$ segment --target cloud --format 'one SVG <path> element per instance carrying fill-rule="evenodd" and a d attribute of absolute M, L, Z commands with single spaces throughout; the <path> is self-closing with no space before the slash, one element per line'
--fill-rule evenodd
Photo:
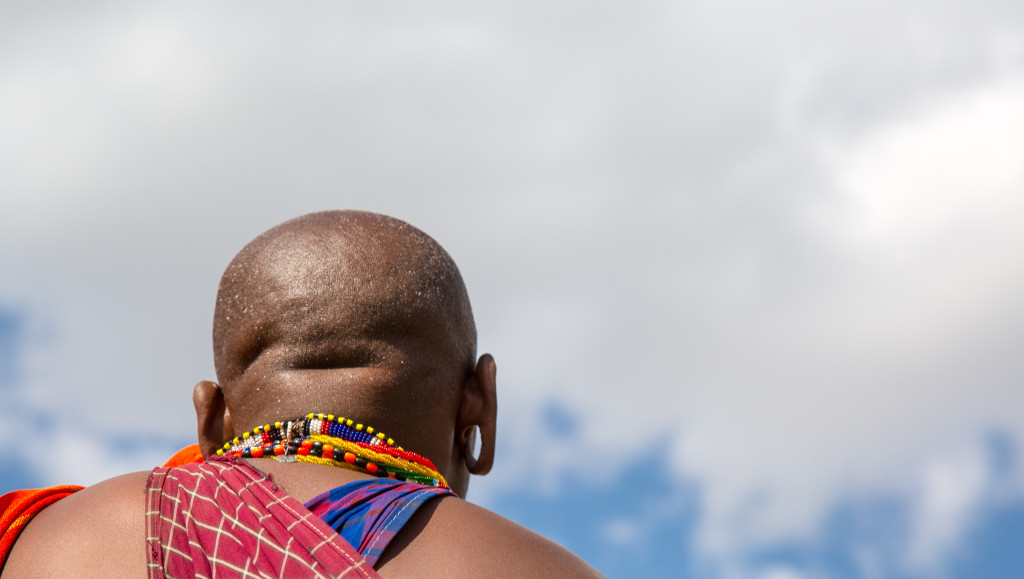
<path fill-rule="evenodd" d="M 607 542 L 618 548 L 624 548 L 636 544 L 642 537 L 642 532 L 639 525 L 635 522 L 624 519 L 614 519 L 607 522 L 602 529 L 602 534 Z"/>
<path fill-rule="evenodd" d="M 963 537 L 977 522 L 987 502 L 993 491 L 992 471 L 987 450 L 983 445 L 966 445 L 959 448 L 954 448 L 928 462 L 922 471 L 921 492 L 916 501 L 911 542 L 907 551 L 907 565 L 912 570 L 935 575 L 949 559 L 961 549 Z"/>
<path fill-rule="evenodd" d="M 757 575 L 758 579 L 803 579 L 806 575 L 790 568 L 780 566 L 768 569 L 761 572 Z"/>
<path fill-rule="evenodd" d="M 847 493 L 896 491 L 908 477 L 919 476 L 912 458 L 951 431 L 969 441 L 987 424 L 1019 432 L 1020 397 L 1008 396 L 1020 367 L 1002 355 L 1007 319 L 1020 320 L 1016 296 L 1021 290 L 1021 240 L 1016 222 L 1024 181 L 1013 153 L 1024 149 L 1019 112 L 1021 77 L 1015 74 L 933 97 L 916 116 L 870 125 L 830 153 L 821 173 L 834 179 L 836 197 L 818 197 L 829 205 L 830 219 L 813 237 L 823 258 L 817 270 L 799 269 L 790 293 L 745 319 L 747 336 L 734 341 L 733 367 L 753 370 L 737 379 L 759 387 L 712 395 L 682 441 L 679 463 L 708 489 L 702 542 L 707 550 L 723 553 L 813 535 L 829 505 Z M 927 476 L 917 491 L 934 497 L 935 505 L 925 509 L 907 556 L 917 565 L 942 565 L 944 548 L 961 540 L 976 506 L 977 472 L 951 481 L 926 466 Z M 725 422 L 736 435 L 722 437 Z"/>
<path fill-rule="evenodd" d="M 1022 210 L 1018 187 L 1024 180 L 1024 169 L 1015 161 L 1024 155 L 1024 112 L 1018 104 L 1024 93 L 1024 75 L 1016 74 L 926 100 L 917 112 L 868 130 L 850 146 L 824 150 L 825 160 L 844 197 L 829 209 L 824 225 L 838 237 L 870 251 L 899 251 L 944 247 L 935 241 L 950 238 L 960 243 L 986 243 L 995 248 L 1011 247 L 1018 239 L 997 237 L 1017 233 L 1002 220 Z"/>
<path fill-rule="evenodd" d="M 15 311 L 8 311 L 0 305 L 0 387 L 9 386 L 17 379 L 17 368 L 21 352 L 22 316 Z"/>

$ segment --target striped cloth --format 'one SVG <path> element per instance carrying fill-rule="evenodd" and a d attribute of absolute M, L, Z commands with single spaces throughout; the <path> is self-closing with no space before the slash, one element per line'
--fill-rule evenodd
<path fill-rule="evenodd" d="M 176 468 L 156 468 L 151 475 L 147 487 L 147 536 L 148 576 L 152 579 L 167 577 L 229 577 L 252 578 L 281 577 L 309 577 L 374 578 L 379 577 L 369 564 L 334 530 L 277 486 L 272 479 L 240 461 L 212 457 L 204 463 L 195 463 Z"/>
<path fill-rule="evenodd" d="M 419 508 L 428 501 L 445 496 L 457 496 L 451 490 L 385 478 L 374 478 L 354 481 L 321 494 L 305 503 L 305 507 L 327 523 L 359 551 L 369 564 L 375 566 L 385 548 Z"/>

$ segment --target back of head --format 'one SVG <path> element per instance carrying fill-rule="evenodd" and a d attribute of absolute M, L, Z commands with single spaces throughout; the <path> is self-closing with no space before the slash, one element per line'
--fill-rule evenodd
<path fill-rule="evenodd" d="M 223 275 L 218 292 L 214 324 L 214 350 L 217 375 L 234 423 L 246 427 L 318 411 L 357 417 L 402 440 L 419 440 L 452 427 L 462 383 L 473 370 L 476 335 L 467 293 L 457 267 L 444 249 L 425 233 L 398 219 L 366 212 L 330 211 L 306 215 L 284 223 L 255 238 L 235 257 Z"/>

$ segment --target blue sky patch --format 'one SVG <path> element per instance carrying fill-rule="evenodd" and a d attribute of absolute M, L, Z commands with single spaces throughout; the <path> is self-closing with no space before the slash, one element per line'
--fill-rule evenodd
<path fill-rule="evenodd" d="M 541 415 L 545 428 L 553 435 L 559 437 L 572 437 L 576 435 L 579 429 L 578 419 L 573 414 L 567 407 L 555 401 L 549 401 L 543 406 Z"/>
<path fill-rule="evenodd" d="M 540 496 L 527 489 L 497 497 L 492 504 L 496 511 L 562 544 L 610 577 L 701 577 L 696 571 L 697 563 L 692 556 L 690 540 L 696 519 L 699 493 L 695 487 L 680 488 L 679 481 L 671 480 L 669 471 L 656 459 L 653 452 L 627 464 L 612 484 L 599 486 L 575 479 L 578 475 L 569 475 L 558 496 Z"/>

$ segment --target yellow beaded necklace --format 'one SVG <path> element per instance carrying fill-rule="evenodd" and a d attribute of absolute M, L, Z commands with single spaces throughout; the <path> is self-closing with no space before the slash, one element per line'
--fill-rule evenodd
<path fill-rule="evenodd" d="M 362 470 L 379 477 L 387 477 L 402 481 L 407 480 L 439 488 L 448 488 L 447 482 L 429 459 L 404 449 L 383 433 L 350 419 L 322 413 L 310 413 L 303 418 L 259 426 L 230 441 L 217 451 L 218 456 L 249 458 L 274 457 L 282 461 L 302 461 Z"/>

